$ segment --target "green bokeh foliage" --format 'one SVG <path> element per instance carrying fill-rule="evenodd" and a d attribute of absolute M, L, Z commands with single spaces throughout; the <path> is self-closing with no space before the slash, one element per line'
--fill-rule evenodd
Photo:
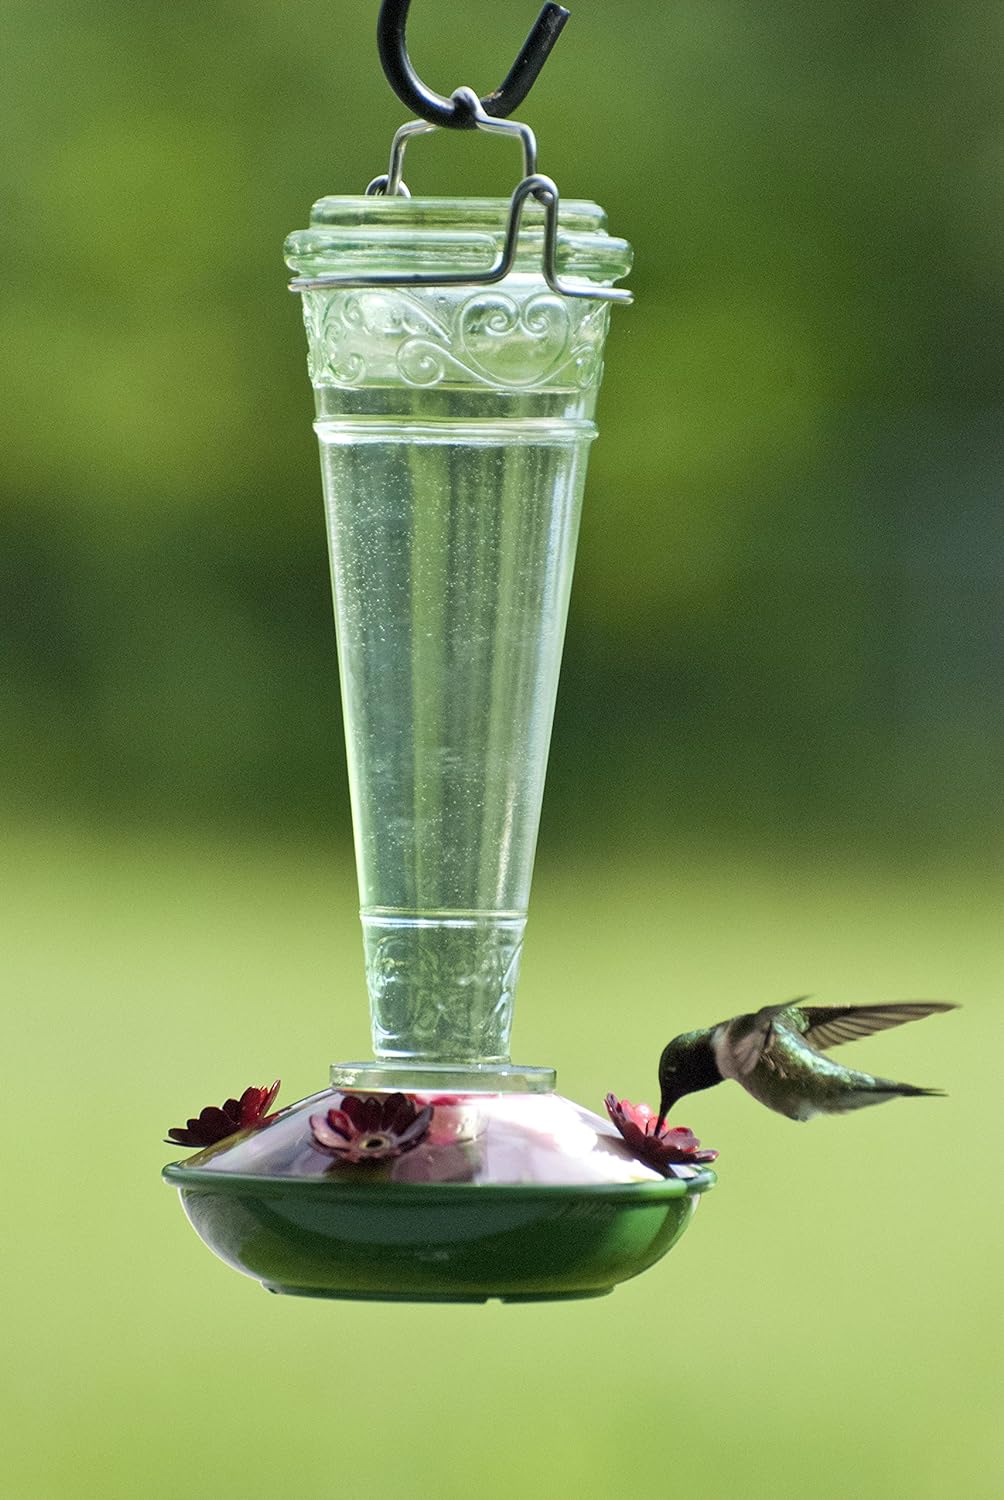
<path fill-rule="evenodd" d="M 636 814 L 640 826 L 808 827 L 826 837 L 912 832 L 937 843 L 985 826 L 995 722 L 991 677 L 999 532 L 1000 372 L 992 330 L 1003 288 L 994 10 L 978 3 L 675 6 L 580 3 L 527 107 L 548 169 L 567 193 L 597 197 L 636 247 L 636 307 L 616 316 L 587 501 L 546 815 L 557 838 L 584 784 L 598 824 Z M 0 475 L 6 710 L 0 745 L 6 800 L 27 805 L 343 831 L 347 818 L 318 480 L 298 308 L 284 290 L 280 243 L 323 191 L 358 191 L 379 168 L 402 109 L 381 79 L 371 32 L 376 6 L 333 0 L 153 4 L 151 0 L 9 0 L 4 9 L 2 341 L 8 367 Z M 408 33 L 419 69 L 444 91 L 466 78 L 484 89 L 505 70 L 529 20 L 523 0 L 500 0 L 483 24 L 439 4 L 419 8 Z M 509 191 L 517 165 L 504 143 L 445 134 L 416 147 L 410 173 L 415 191 Z"/>

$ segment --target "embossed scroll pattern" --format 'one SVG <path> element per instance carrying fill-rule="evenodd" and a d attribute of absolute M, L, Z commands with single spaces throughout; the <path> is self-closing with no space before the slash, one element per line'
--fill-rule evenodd
<path fill-rule="evenodd" d="M 385 1055 L 406 1052 L 433 1058 L 454 1055 L 457 1036 L 463 1037 L 477 1056 L 487 1058 L 507 1056 L 515 989 L 522 951 L 524 922 L 517 921 L 419 925 L 405 922 L 380 923 L 364 918 L 367 977 L 376 1048 Z"/>
<path fill-rule="evenodd" d="M 497 289 L 412 291 L 396 288 L 354 289 L 303 293 L 302 302 L 308 341 L 308 364 L 313 385 L 349 387 L 391 381 L 421 388 L 445 384 L 524 389 L 547 387 L 588 389 L 598 384 L 602 370 L 602 348 L 609 316 L 609 304 L 568 298 L 537 290 L 522 297 Z"/>

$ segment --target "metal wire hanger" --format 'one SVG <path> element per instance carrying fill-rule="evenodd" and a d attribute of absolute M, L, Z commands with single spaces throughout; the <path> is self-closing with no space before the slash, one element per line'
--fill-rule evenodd
<path fill-rule="evenodd" d="M 512 194 L 503 247 L 498 261 L 485 272 L 339 274 L 295 278 L 289 285 L 292 292 L 375 286 L 433 287 L 460 284 L 488 285 L 501 281 L 512 270 L 517 257 L 523 210 L 531 197 L 545 209 L 541 272 L 549 289 L 561 296 L 624 303 L 632 302 L 632 294 L 626 288 L 574 286 L 560 279 L 557 268 L 559 192 L 554 180 L 537 171 L 537 144 L 531 127 L 506 117 L 527 97 L 570 14 L 560 4 L 545 4 L 504 81 L 494 92 L 481 98 L 471 87 L 458 87 L 448 99 L 429 89 L 416 74 L 407 52 L 405 30 L 411 0 L 383 0 L 377 27 L 378 47 L 383 68 L 393 91 L 419 116 L 400 127 L 393 138 L 388 171 L 370 181 L 365 195 L 411 197 L 403 179 L 404 154 L 411 138 L 441 129 L 475 129 L 519 138 L 523 155 L 523 176 Z"/>

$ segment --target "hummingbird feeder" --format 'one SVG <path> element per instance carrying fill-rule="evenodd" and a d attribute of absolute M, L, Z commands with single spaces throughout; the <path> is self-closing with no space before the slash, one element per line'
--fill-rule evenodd
<path fill-rule="evenodd" d="M 323 476 L 374 1061 L 334 1063 L 328 1089 L 269 1116 L 272 1091 L 251 1089 L 173 1136 L 208 1148 L 164 1170 L 198 1233 L 219 1256 L 272 1291 L 312 1296 L 451 1301 L 597 1296 L 651 1265 L 675 1244 L 714 1177 L 694 1141 L 653 1140 L 648 1113 L 610 1099 L 611 1123 L 555 1093 L 555 1071 L 511 1062 L 509 1043 L 585 475 L 611 305 L 632 300 L 613 284 L 629 270 L 631 253 L 592 201 L 560 201 L 555 181 L 539 172 L 533 131 L 507 117 L 526 95 L 568 15 L 559 5 L 546 4 L 504 84 L 484 99 L 465 87 L 444 99 L 416 78 L 404 42 L 408 0 L 384 0 L 378 28 L 381 59 L 393 88 L 417 116 L 395 134 L 388 170 L 358 196 L 323 197 L 284 248 L 303 307 Z M 411 197 L 401 173 L 412 138 L 444 127 L 510 137 L 522 153 L 522 175 L 510 198 Z"/>

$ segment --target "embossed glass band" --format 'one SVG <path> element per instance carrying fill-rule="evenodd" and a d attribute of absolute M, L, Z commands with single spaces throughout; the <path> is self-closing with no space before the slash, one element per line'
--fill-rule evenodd
<path fill-rule="evenodd" d="M 308 366 L 314 386 L 380 385 L 390 382 L 422 387 L 454 383 L 489 388 L 531 389 L 552 386 L 589 391 L 598 384 L 609 311 L 607 304 L 566 299 L 546 289 L 434 291 L 388 288 L 303 292 L 302 303 L 308 342 Z"/>

